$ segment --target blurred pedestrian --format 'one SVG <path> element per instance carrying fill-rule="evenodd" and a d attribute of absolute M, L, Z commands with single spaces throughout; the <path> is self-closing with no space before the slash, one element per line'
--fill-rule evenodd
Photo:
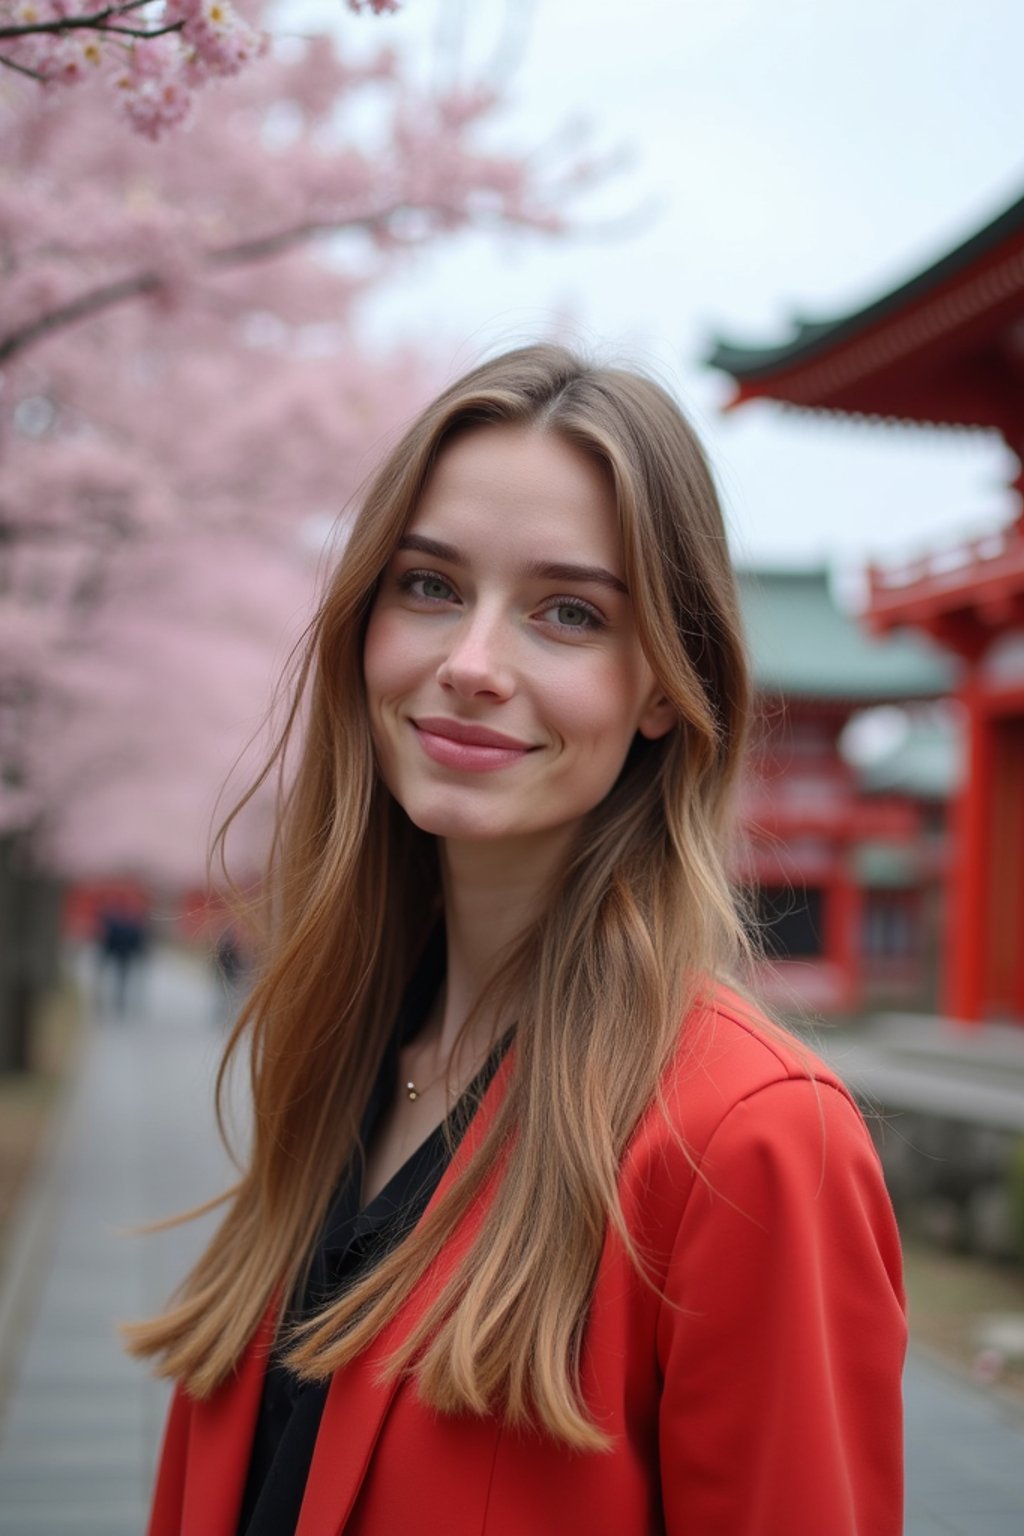
<path fill-rule="evenodd" d="M 104 978 L 109 974 L 112 980 L 111 997 L 114 1012 L 121 1018 L 127 1013 L 130 1000 L 138 1001 L 137 979 L 141 972 L 147 951 L 147 929 L 143 913 L 134 905 L 123 902 L 111 902 L 99 912 L 97 936 L 101 993 L 104 988 Z"/>

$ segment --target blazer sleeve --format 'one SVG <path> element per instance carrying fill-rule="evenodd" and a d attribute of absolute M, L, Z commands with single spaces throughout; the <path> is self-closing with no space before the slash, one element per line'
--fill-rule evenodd
<path fill-rule="evenodd" d="M 902 1367 L 906 1338 L 899 1243 L 878 1160 L 859 1112 L 841 1089 L 828 1082 L 791 1077 L 761 1087 L 729 1109 L 708 1143 L 674 1243 L 659 1319 L 658 1348 L 662 1382 L 659 1428 L 662 1492 L 667 1536 L 902 1536 Z"/>

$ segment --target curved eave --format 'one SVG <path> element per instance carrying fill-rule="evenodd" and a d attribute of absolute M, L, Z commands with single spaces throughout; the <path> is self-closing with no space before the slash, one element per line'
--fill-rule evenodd
<path fill-rule="evenodd" d="M 797 319 L 790 339 L 770 347 L 750 347 L 717 337 L 705 356 L 705 363 L 732 377 L 737 388 L 725 409 L 734 409 L 750 399 L 788 399 L 803 409 L 844 409 L 841 387 L 846 379 L 857 379 L 909 353 L 987 309 L 1024 292 L 1024 198 L 1019 198 L 1005 213 L 928 268 L 861 309 L 824 321 Z M 838 391 L 831 400 L 823 386 L 830 375 Z"/>
<path fill-rule="evenodd" d="M 993 423 L 947 419 L 938 414 L 930 415 L 914 415 L 847 407 L 840 403 L 818 404 L 790 400 L 768 388 L 743 387 L 734 391 L 720 408 L 723 413 L 729 413 L 753 401 L 766 400 L 785 412 L 841 424 L 848 427 L 862 425 L 930 431 L 958 432 L 972 434 L 993 431 Z"/>
<path fill-rule="evenodd" d="M 794 335 L 789 341 L 761 348 L 755 348 L 717 337 L 704 361 L 710 366 L 728 374 L 739 382 L 741 390 L 749 383 L 753 384 L 763 378 L 769 378 L 813 352 L 820 345 L 826 347 L 834 342 L 847 327 L 865 311 L 854 315 L 822 322 L 798 321 L 793 322 Z"/>

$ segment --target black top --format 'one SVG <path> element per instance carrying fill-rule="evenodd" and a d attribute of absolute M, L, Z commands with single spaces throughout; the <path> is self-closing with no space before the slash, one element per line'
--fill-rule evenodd
<path fill-rule="evenodd" d="M 412 1230 L 426 1208 L 507 1046 L 508 1036 L 499 1045 L 448 1116 L 448 1135 L 441 1124 L 427 1137 L 365 1208 L 359 1208 L 364 1169 L 363 1153 L 357 1149 L 341 1181 L 314 1250 L 306 1282 L 293 1299 L 288 1315 L 291 1323 L 311 1315 L 375 1265 Z M 238 1525 L 238 1536 L 291 1536 L 295 1531 L 329 1383 L 308 1383 L 298 1380 L 274 1354 L 268 1364 Z M 361 1147 L 368 1146 L 396 1087 L 399 1049 L 422 1029 L 444 974 L 444 935 L 435 934 L 408 988 L 361 1124 Z"/>

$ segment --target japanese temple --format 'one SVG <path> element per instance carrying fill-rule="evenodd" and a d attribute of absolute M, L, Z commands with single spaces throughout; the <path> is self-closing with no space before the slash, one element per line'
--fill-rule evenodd
<path fill-rule="evenodd" d="M 935 933 L 946 858 L 946 804 L 953 779 L 952 756 L 947 750 L 935 773 L 931 759 L 875 768 L 875 776 L 858 770 L 841 748 L 841 737 L 852 716 L 872 707 L 942 698 L 954 684 L 954 669 L 939 648 L 914 634 L 874 642 L 833 598 L 825 570 L 741 570 L 740 591 L 759 705 L 753 753 L 741 796 L 743 835 L 734 871 L 738 883 L 752 891 L 756 927 L 768 959 L 759 987 L 782 1012 L 808 1010 L 824 1014 L 847 1014 L 874 1003 L 925 1006 L 934 1001 Z"/>
<path fill-rule="evenodd" d="M 878 635 L 909 628 L 929 637 L 959 664 L 957 688 L 967 722 L 967 769 L 955 808 L 947 903 L 946 968 L 940 1004 L 950 1016 L 968 1022 L 994 1019 L 1024 1024 L 1024 513 L 998 532 L 898 568 L 872 569 L 866 623 Z M 720 341 L 706 360 L 732 377 L 736 388 L 729 409 L 754 399 L 774 400 L 807 412 L 949 428 L 993 430 L 1024 461 L 1024 203 L 1022 198 L 982 229 L 914 277 L 860 310 L 831 321 L 800 324 L 790 340 L 770 348 L 746 348 Z M 1024 472 L 1013 483 L 1024 493 Z"/>

